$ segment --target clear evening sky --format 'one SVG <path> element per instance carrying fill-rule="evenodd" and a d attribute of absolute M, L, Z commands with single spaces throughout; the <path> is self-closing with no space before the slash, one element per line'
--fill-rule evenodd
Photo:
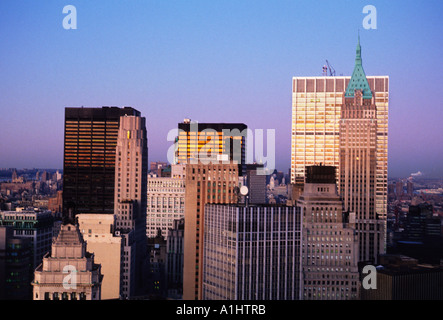
<path fill-rule="evenodd" d="M 389 130 L 389 176 L 404 176 L 419 171 L 430 177 L 443 177 L 443 89 L 443 1 L 383 1 L 237 0 L 173 1 L 169 0 L 91 1 L 63 0 L 49 1 L 0 0 L 0 168 L 63 168 L 63 132 L 65 107 L 131 106 L 141 111 L 147 120 L 149 144 L 149 161 L 166 160 L 166 153 L 172 142 L 167 141 L 167 133 L 186 117 L 201 122 L 242 122 L 252 129 L 276 129 L 276 168 L 286 172 L 290 166 L 291 109 L 291 84 L 293 76 L 321 76 L 326 59 L 334 67 L 337 75 L 350 76 L 353 70 L 358 30 L 361 38 L 363 65 L 367 75 L 388 75 L 390 79 Z M 65 5 L 74 5 L 77 10 L 77 30 L 64 30 L 62 22 L 65 15 L 62 11 Z M 377 30 L 363 29 L 362 21 L 366 15 L 362 11 L 365 5 L 374 5 L 377 10 Z"/>

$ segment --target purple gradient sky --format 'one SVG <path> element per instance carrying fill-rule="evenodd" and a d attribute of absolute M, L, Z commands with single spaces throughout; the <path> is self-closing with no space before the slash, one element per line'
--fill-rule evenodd
<path fill-rule="evenodd" d="M 0 167 L 33 168 L 63 168 L 63 127 L 65 107 L 133 106 L 147 118 L 149 145 L 149 161 L 166 160 L 166 153 L 171 144 L 166 138 L 169 131 L 185 118 L 206 122 L 243 122 L 253 129 L 276 129 L 276 166 L 287 173 L 290 163 L 291 101 L 291 81 L 293 76 L 320 76 L 326 59 L 332 64 L 338 75 L 352 75 L 358 29 L 360 29 L 364 70 L 369 75 L 390 75 L 389 176 L 404 176 L 419 171 L 430 177 L 443 177 L 443 103 L 440 95 L 443 82 L 442 1 L 284 1 L 245 0 L 239 1 L 136 1 L 95 0 L 91 1 L 27 1 L 1 0 L 0 8 Z M 62 28 L 63 7 L 69 3 L 77 7 L 78 30 L 66 30 Z M 371 4 L 377 8 L 377 30 L 366 30 L 362 28 L 363 6 Z"/>

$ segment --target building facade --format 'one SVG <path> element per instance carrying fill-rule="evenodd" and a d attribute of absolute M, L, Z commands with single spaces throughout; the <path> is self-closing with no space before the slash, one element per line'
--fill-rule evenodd
<path fill-rule="evenodd" d="M 82 108 L 65 108 L 64 160 L 63 166 L 63 211 L 66 216 L 70 210 L 74 213 L 105 213 L 110 214 L 114 213 L 114 190 L 116 155 L 116 150 L 120 119 L 124 115 L 130 115 L 139 116 L 141 112 L 129 107 L 120 108 L 116 107 Z"/>
<path fill-rule="evenodd" d="M 205 211 L 205 228 L 203 264 L 203 300 L 299 300 L 300 284 L 301 220 L 299 208 L 293 206 L 277 205 L 237 205 L 207 204 Z"/>
<path fill-rule="evenodd" d="M 54 220 L 50 211 L 29 211 L 20 209 L 17 211 L 0 211 L 0 226 L 8 226 L 12 227 L 14 237 L 21 238 L 29 238 L 31 243 L 32 265 L 31 267 L 33 271 L 42 261 L 43 256 L 51 250 L 52 239 L 53 235 Z"/>
<path fill-rule="evenodd" d="M 115 226 L 117 233 L 122 237 L 123 251 L 121 270 L 121 298 L 126 298 L 144 293 L 146 282 L 144 268 L 148 264 L 147 247 L 146 226 L 147 194 L 147 181 L 148 169 L 147 164 L 148 154 L 146 124 L 145 118 L 138 115 L 125 115 L 120 117 L 115 154 L 115 178 L 114 204 Z"/>
<path fill-rule="evenodd" d="M 168 236 L 168 230 L 174 227 L 174 221 L 184 217 L 185 203 L 185 182 L 183 178 L 165 177 L 160 177 L 150 174 L 148 177 L 147 200 L 147 228 L 146 233 L 148 238 L 152 238 L 156 236 L 159 229 L 166 240 Z"/>
<path fill-rule="evenodd" d="M 178 220 L 174 220 L 174 224 L 173 228 L 169 229 L 168 234 L 166 248 L 166 271 L 167 293 L 167 297 L 173 299 L 181 299 L 183 294 L 183 272 L 184 250 L 184 218 Z"/>
<path fill-rule="evenodd" d="M 345 102 L 345 92 L 352 78 L 344 76 L 328 76 L 324 77 L 293 77 L 292 88 L 292 117 L 291 150 L 291 184 L 303 185 L 305 176 L 305 167 L 320 164 L 337 167 L 340 172 L 340 130 L 341 110 Z M 375 186 L 376 190 L 375 203 L 376 212 L 384 219 L 387 214 L 387 161 L 388 127 L 389 81 L 389 76 L 366 76 L 367 82 L 373 94 L 376 110 L 374 117 L 376 121 L 376 152 L 375 157 L 376 167 Z M 339 180 L 337 175 L 337 183 L 340 191 Z"/>
<path fill-rule="evenodd" d="M 358 265 L 359 257 L 358 237 L 355 225 L 355 216 L 343 211 L 343 204 L 337 192 L 335 167 L 329 166 L 308 166 L 306 170 L 306 182 L 304 186 L 304 191 L 297 203 L 302 213 L 303 224 L 302 249 L 302 300 L 354 300 L 359 299 L 360 286 Z"/>
<path fill-rule="evenodd" d="M 248 188 L 248 199 L 249 203 L 254 204 L 262 204 L 266 203 L 266 175 L 262 174 L 259 174 L 259 168 L 263 168 L 263 165 L 257 164 L 246 164 L 246 176 L 247 182 L 246 184 Z"/>
<path fill-rule="evenodd" d="M 439 301 L 443 300 L 443 267 L 439 265 L 420 264 L 417 260 L 407 256 L 397 255 L 383 255 L 379 258 L 381 264 L 377 267 L 375 277 L 376 287 L 368 290 L 362 290 L 362 300 L 400 300 L 404 301 L 413 300 L 432 300 Z"/>
<path fill-rule="evenodd" d="M 246 150 L 247 126 L 242 123 L 202 123 L 194 122 L 189 119 L 185 119 L 183 123 L 178 123 L 178 134 L 175 155 L 175 164 L 195 164 L 199 163 L 208 164 L 224 164 L 235 163 L 239 165 L 239 176 L 244 175 L 246 170 Z"/>
<path fill-rule="evenodd" d="M 185 204 L 184 247 L 183 288 L 183 299 L 188 300 L 201 300 L 202 296 L 202 292 L 201 288 L 203 263 L 205 205 L 207 203 L 230 204 L 237 203 L 238 197 L 236 192 L 239 183 L 238 168 L 238 164 L 187 164 L 185 176 Z"/>
<path fill-rule="evenodd" d="M 101 272 L 103 279 L 101 289 L 101 300 L 116 299 L 120 299 L 121 258 L 122 260 L 122 238 L 115 235 L 115 216 L 110 214 L 77 214 L 78 228 L 86 244 L 86 250 L 94 254 L 94 261 L 101 266 Z"/>
<path fill-rule="evenodd" d="M 31 242 L 31 238 L 22 238 L 14 237 L 14 233 L 11 226 L 0 226 L 0 300 L 32 300 L 32 288 L 31 284 L 32 278 L 32 267 L 33 259 Z"/>
<path fill-rule="evenodd" d="M 102 278 L 100 265 L 94 264 L 94 256 L 86 251 L 86 244 L 83 240 L 80 232 L 74 224 L 67 223 L 62 225 L 58 236 L 52 244 L 51 253 L 46 254 L 42 263 L 36 269 L 34 273 L 33 290 L 33 300 L 101 300 L 101 288 Z"/>

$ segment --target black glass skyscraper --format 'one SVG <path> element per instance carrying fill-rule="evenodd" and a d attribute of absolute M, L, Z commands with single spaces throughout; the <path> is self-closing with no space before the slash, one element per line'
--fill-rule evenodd
<path fill-rule="evenodd" d="M 140 116 L 140 112 L 130 107 L 120 108 L 116 107 L 82 108 L 65 108 L 64 161 L 63 184 L 63 212 L 65 218 L 81 213 L 114 213 L 114 193 L 116 148 L 119 128 L 120 116 L 129 115 Z"/>

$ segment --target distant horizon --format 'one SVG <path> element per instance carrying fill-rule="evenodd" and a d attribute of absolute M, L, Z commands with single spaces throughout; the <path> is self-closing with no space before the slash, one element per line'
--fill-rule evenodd
<path fill-rule="evenodd" d="M 219 2 L 196 0 L 184 2 L 176 0 L 161 1 L 134 0 L 129 7 L 125 1 L 95 1 L 73 0 L 69 3 L 77 8 L 78 29 L 69 31 L 63 28 L 63 4 L 57 1 L 3 0 L 0 4 L 0 36 L 2 40 L 0 59 L 4 76 L 0 80 L 1 101 L 0 134 L 0 168 L 55 168 L 63 165 L 64 107 L 130 106 L 140 111 L 146 119 L 150 160 L 166 161 L 171 141 L 167 141 L 167 133 L 185 118 L 206 122 L 244 123 L 251 129 L 276 130 L 276 167 L 290 169 L 291 143 L 292 78 L 298 76 L 322 77 L 322 68 L 328 60 L 336 71 L 336 75 L 347 77 L 352 74 L 358 33 L 361 41 L 363 66 L 367 76 L 388 75 L 390 79 L 389 97 L 388 176 L 403 177 L 419 171 L 430 177 L 443 178 L 443 137 L 440 133 L 443 116 L 443 103 L 437 94 L 443 81 L 443 66 L 438 62 L 443 54 L 443 42 L 438 40 L 443 32 L 440 14 L 443 10 L 443 1 L 389 1 L 375 0 L 371 3 L 377 10 L 377 29 L 365 29 L 362 24 L 367 0 L 314 2 L 310 1 L 224 0 Z"/>
<path fill-rule="evenodd" d="M 0 171 L 12 170 L 13 169 L 20 171 L 21 170 L 49 170 L 56 171 L 58 170 L 63 171 L 63 168 L 49 167 L 30 167 L 26 168 L 10 167 L 0 167 Z M 413 177 L 415 176 L 411 175 L 401 176 L 388 176 L 388 180 L 393 179 L 406 179 L 411 177 L 412 176 L 414 180 L 415 179 L 420 180 L 420 179 L 427 180 L 434 180 L 434 179 L 438 180 L 443 179 L 443 177 L 439 177 L 429 176 L 429 177 L 422 173 L 420 176 Z M 278 168 L 274 168 L 279 172 L 283 172 L 285 175 L 288 174 L 288 171 L 285 171 Z M 170 165 L 171 164 L 166 161 L 158 160 L 152 160 L 154 161 L 149 161 L 148 164 L 152 162 L 165 162 L 169 164 Z M 288 170 L 290 169 L 289 167 Z"/>

